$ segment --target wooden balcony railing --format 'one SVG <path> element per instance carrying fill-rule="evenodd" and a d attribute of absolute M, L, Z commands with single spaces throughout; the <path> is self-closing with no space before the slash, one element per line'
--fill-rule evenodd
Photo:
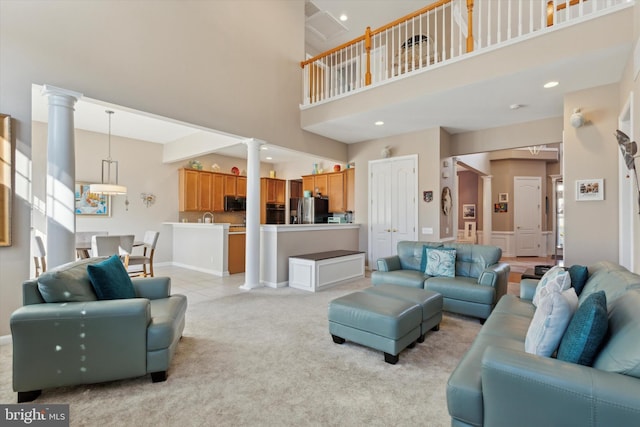
<path fill-rule="evenodd" d="M 368 27 L 363 35 L 326 52 L 301 62 L 304 79 L 303 106 L 338 98 L 369 86 L 400 78 L 475 51 L 495 47 L 505 42 L 545 30 L 554 25 L 562 25 L 589 15 L 595 16 L 628 5 L 627 0 L 510 0 L 506 1 L 484 0 L 439 0 L 421 9 L 374 30 Z"/>

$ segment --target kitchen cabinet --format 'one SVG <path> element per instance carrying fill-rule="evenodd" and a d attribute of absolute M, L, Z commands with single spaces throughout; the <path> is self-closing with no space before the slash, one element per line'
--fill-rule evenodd
<path fill-rule="evenodd" d="M 291 180 L 290 183 L 290 197 L 293 198 L 299 198 L 303 196 L 302 185 L 302 181 L 298 180 Z"/>
<path fill-rule="evenodd" d="M 226 174 L 215 173 L 190 169 L 179 169 L 179 211 L 182 212 L 203 212 L 207 211 L 220 212 L 224 211 L 224 202 L 225 178 Z"/>
<path fill-rule="evenodd" d="M 179 210 L 183 212 L 186 211 L 195 211 L 199 210 L 199 173 L 197 170 L 181 169 L 179 171 Z"/>
<path fill-rule="evenodd" d="M 224 178 L 224 195 L 227 196 L 236 196 L 236 192 L 237 176 L 233 175 L 225 175 Z"/>
<path fill-rule="evenodd" d="M 302 186 L 303 191 L 311 191 L 312 195 L 316 196 L 316 187 L 320 194 L 329 198 L 329 212 L 343 212 L 355 210 L 354 184 L 355 180 L 355 168 L 350 168 L 339 172 L 334 172 L 304 176 L 302 178 Z"/>
<path fill-rule="evenodd" d="M 237 177 L 236 186 L 236 196 L 239 197 L 246 197 L 247 191 L 247 178 L 243 176 L 239 176 Z"/>
<path fill-rule="evenodd" d="M 266 204 L 277 204 L 284 205 L 285 201 L 286 181 L 284 180 L 272 178 L 261 178 L 260 183 L 260 223 L 265 224 L 267 220 Z"/>
<path fill-rule="evenodd" d="M 241 273 L 245 271 L 245 262 L 246 234 L 242 233 L 236 234 L 229 234 L 228 247 L 228 270 L 229 274 Z"/>

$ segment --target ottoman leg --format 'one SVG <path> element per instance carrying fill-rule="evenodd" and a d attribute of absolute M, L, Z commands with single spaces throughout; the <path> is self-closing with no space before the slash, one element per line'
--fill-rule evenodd
<path fill-rule="evenodd" d="M 417 341 L 419 342 L 417 343 L 422 343 L 424 342 L 426 337 L 426 333 L 424 334 L 423 334 L 419 337 Z"/>
<path fill-rule="evenodd" d="M 431 329 L 433 331 L 439 331 L 440 329 L 440 324 L 438 324 Z"/>
<path fill-rule="evenodd" d="M 343 344 L 345 341 L 345 339 L 332 334 L 332 338 L 334 343 L 339 344 Z"/>
<path fill-rule="evenodd" d="M 408 348 L 412 349 L 413 347 L 414 349 L 417 343 L 417 341 L 413 341 L 412 343 L 408 345 Z"/>
<path fill-rule="evenodd" d="M 390 364 L 394 365 L 398 362 L 399 358 L 399 355 L 392 355 L 388 353 L 385 352 L 384 354 L 385 362 Z"/>

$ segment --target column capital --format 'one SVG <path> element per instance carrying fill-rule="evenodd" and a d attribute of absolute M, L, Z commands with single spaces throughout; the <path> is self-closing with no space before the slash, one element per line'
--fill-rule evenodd
<path fill-rule="evenodd" d="M 259 147 L 266 144 L 266 142 L 265 141 L 253 138 L 247 138 L 242 141 L 242 142 L 249 147 Z"/>
<path fill-rule="evenodd" d="M 489 181 L 491 180 L 493 176 L 491 175 L 482 175 L 481 178 L 485 181 Z"/>
<path fill-rule="evenodd" d="M 73 98 L 73 102 L 75 102 L 84 96 L 81 93 L 45 84 L 42 89 L 41 94 L 44 96 L 61 96 L 71 98 Z"/>

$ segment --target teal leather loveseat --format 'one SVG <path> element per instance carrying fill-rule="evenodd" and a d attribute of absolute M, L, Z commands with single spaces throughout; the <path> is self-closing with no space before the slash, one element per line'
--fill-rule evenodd
<path fill-rule="evenodd" d="M 87 273 L 87 265 L 102 262 L 105 258 L 91 258 L 66 264 L 23 283 L 23 306 L 12 313 L 10 320 L 13 348 L 13 388 L 18 394 L 18 402 L 31 401 L 38 397 L 42 389 L 73 385 L 96 383 L 142 376 L 150 373 L 154 383 L 164 380 L 184 328 L 187 302 L 185 295 L 170 294 L 170 277 L 132 279 L 136 298 L 104 300 L 98 300 Z"/>
<path fill-rule="evenodd" d="M 377 260 L 377 271 L 372 272 L 372 285 L 389 284 L 421 288 L 443 294 L 443 310 L 479 318 L 483 320 L 487 318 L 500 298 L 506 293 L 510 268 L 507 263 L 499 262 L 503 251 L 498 247 L 472 244 L 410 241 L 400 241 L 397 247 L 397 255 Z M 455 277 L 439 277 L 426 274 L 424 260 L 425 248 L 456 249 Z"/>
<path fill-rule="evenodd" d="M 588 267 L 589 276 L 579 296 L 580 305 L 592 294 L 602 291 L 607 295 L 608 331 L 591 366 L 567 362 L 553 357 L 542 357 L 525 352 L 526 336 L 536 309 L 531 302 L 538 280 L 526 279 L 521 282 L 520 298 L 509 294 L 502 298 L 449 378 L 447 386 L 447 403 L 453 426 L 508 426 L 531 427 L 548 426 L 583 427 L 640 426 L 640 275 L 634 274 L 614 263 L 601 262 Z"/>

